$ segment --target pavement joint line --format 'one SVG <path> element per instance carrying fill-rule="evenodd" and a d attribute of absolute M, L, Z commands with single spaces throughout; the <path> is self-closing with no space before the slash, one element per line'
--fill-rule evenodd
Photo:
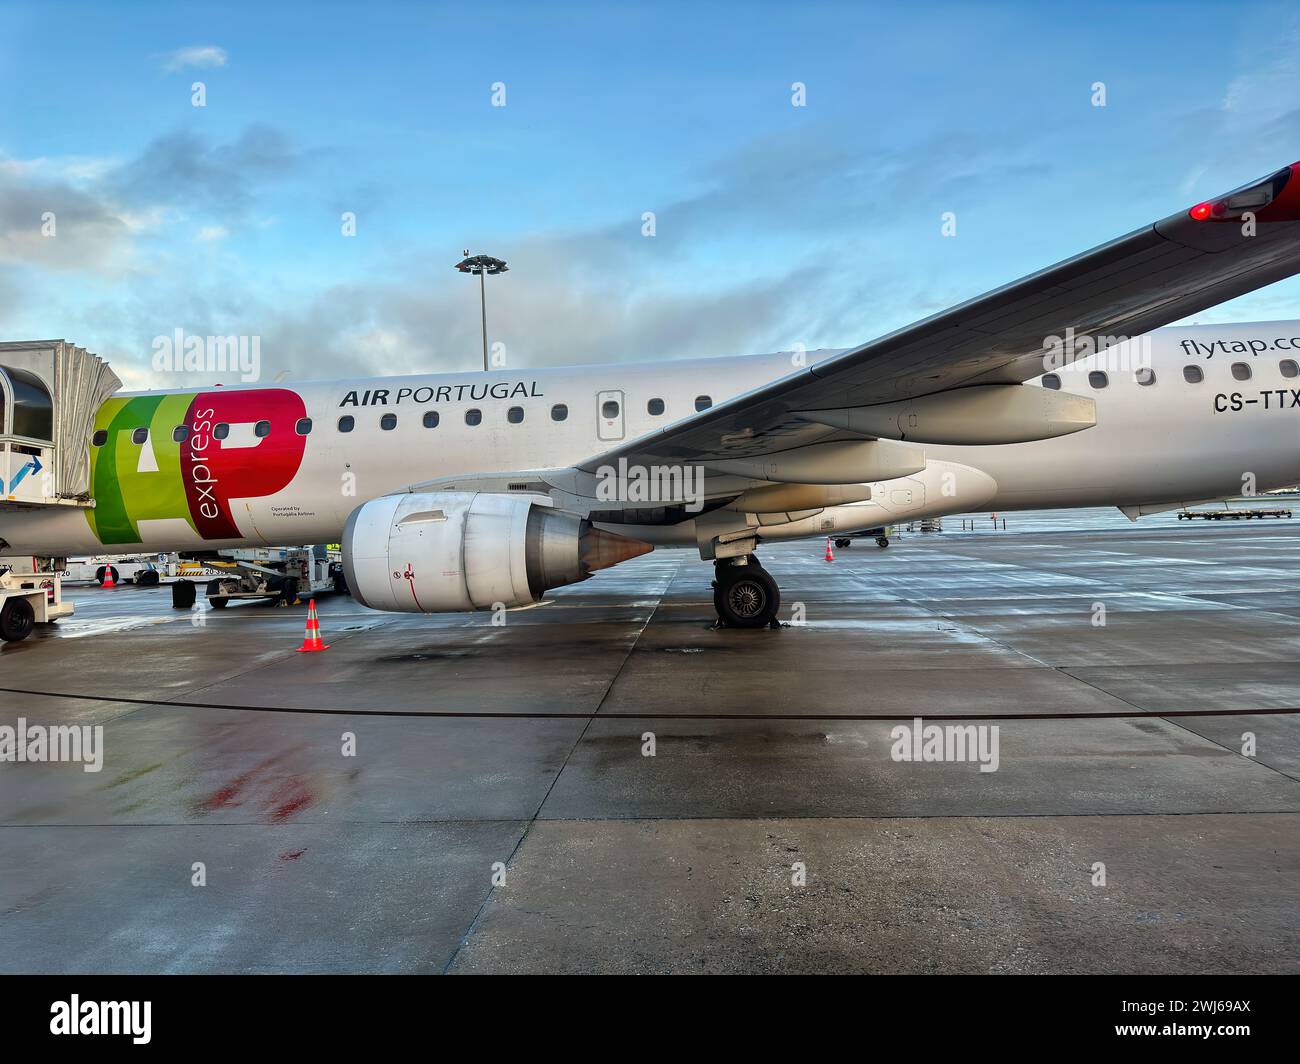
<path fill-rule="evenodd" d="M 730 822 L 772 823 L 788 821 L 884 821 L 1073 819 L 1095 817 L 1136 819 L 1158 817 L 1210 817 L 1298 816 L 1299 806 L 1293 809 L 1145 811 L 1087 811 L 1083 812 L 882 814 L 745 814 L 700 816 L 688 815 L 641 814 L 617 816 L 558 816 L 538 817 L 543 823 L 618 823 L 641 822 L 687 823 Z M 223 822 L 180 821 L 175 822 L 102 823 L 96 822 L 60 823 L 0 823 L 0 830 L 165 829 L 192 830 L 270 828 L 289 830 L 289 825 L 269 824 L 263 821 Z M 426 817 L 412 820 L 343 820 L 296 821 L 298 826 L 340 824 L 351 827 L 402 827 L 513 824 L 525 824 L 525 817 L 461 818 L 439 819 Z"/>
<path fill-rule="evenodd" d="M 525 824 L 519 838 L 505 862 L 507 872 L 524 843 L 556 785 L 618 680 L 632 656 L 641 638 L 680 569 L 680 562 L 673 573 L 660 589 L 655 606 L 648 612 L 630 643 L 618 669 L 610 679 L 600 701 L 590 715 L 550 783 L 532 815 Z M 466 945 L 496 892 L 496 887 L 493 883 L 442 969 L 442 974 L 447 974 Z"/>
<path fill-rule="evenodd" d="M 1107 719 L 1236 716 L 1283 716 L 1300 714 L 1300 707 L 1218 709 L 1177 711 L 1148 710 L 1059 713 L 882 714 L 668 713 L 642 712 L 600 712 L 599 704 L 593 711 L 566 712 L 411 710 L 378 710 L 264 706 L 133 698 L 0 687 L 0 693 L 85 701 L 109 702 L 180 709 L 204 709 L 277 714 L 364 717 L 423 717 L 439 719 L 481 719 L 570 720 L 607 719 L 644 720 L 793 721 L 824 722 L 911 721 L 919 715 L 932 720 L 1008 721 L 1031 720 L 1084 720 Z M 1079 680 L 1087 686 L 1094 686 L 1060 668 L 1044 667 Z M 1134 705 L 1114 695 L 1117 701 Z"/>
<path fill-rule="evenodd" d="M 1177 718 L 1191 716 L 1189 712 L 1171 712 L 1167 714 L 1151 711 L 1143 715 L 1156 716 L 1180 730 L 1247 762 L 1261 766 L 1291 782 L 1300 782 L 1300 779 L 1280 769 L 1257 758 L 1248 757 L 1238 750 L 1234 750 L 1211 738 L 1182 725 Z M 1076 676 L 1062 667 L 1062 671 L 1090 687 L 1103 693 L 1108 694 L 1137 709 L 1137 705 L 1129 699 L 1105 690 L 1085 678 Z M 1215 715 L 1202 712 L 1200 715 Z M 1225 715 L 1245 715 L 1243 714 L 1221 714 Z"/>

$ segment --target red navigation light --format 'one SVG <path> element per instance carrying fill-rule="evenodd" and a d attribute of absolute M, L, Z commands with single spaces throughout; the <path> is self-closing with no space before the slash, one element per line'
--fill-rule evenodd
<path fill-rule="evenodd" d="M 1211 218 L 1212 208 L 1212 204 L 1208 202 L 1203 202 L 1193 207 L 1189 212 L 1191 218 L 1198 221 L 1203 221 Z"/>

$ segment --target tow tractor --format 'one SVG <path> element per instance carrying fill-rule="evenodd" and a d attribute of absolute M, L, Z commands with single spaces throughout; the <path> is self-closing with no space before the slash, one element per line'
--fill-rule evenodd
<path fill-rule="evenodd" d="M 275 601 L 284 606 L 298 605 L 301 596 L 318 594 L 327 591 L 345 592 L 346 588 L 340 545 L 317 545 L 275 548 L 254 548 L 188 555 L 188 559 L 210 570 L 227 571 L 230 575 L 216 576 L 206 582 L 206 599 L 213 608 L 224 608 L 233 600 Z M 173 609 L 189 609 L 194 605 L 197 595 L 197 582 L 183 577 L 171 583 Z"/>
<path fill-rule="evenodd" d="M 73 613 L 73 604 L 63 602 L 59 573 L 62 563 L 61 559 L 32 557 L 29 564 L 0 566 L 0 640 L 17 641 L 27 638 L 36 623 L 50 623 Z"/>

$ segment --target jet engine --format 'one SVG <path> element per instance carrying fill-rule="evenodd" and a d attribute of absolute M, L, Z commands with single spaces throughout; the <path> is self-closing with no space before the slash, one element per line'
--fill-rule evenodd
<path fill-rule="evenodd" d="M 597 529 L 586 518 L 553 508 L 546 497 L 498 493 L 442 492 L 383 496 L 358 506 L 348 519 L 341 543 L 347 582 L 354 597 L 366 607 L 386 611 L 431 613 L 519 606 L 538 601 L 547 590 L 587 579 L 592 572 L 653 550 L 652 545 Z"/>

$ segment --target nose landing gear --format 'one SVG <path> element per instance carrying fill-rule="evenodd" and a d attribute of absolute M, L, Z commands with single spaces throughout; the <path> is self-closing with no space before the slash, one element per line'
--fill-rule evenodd
<path fill-rule="evenodd" d="M 768 627 L 779 628 L 779 623 L 776 619 L 780 606 L 779 586 L 752 554 L 742 559 L 715 561 L 714 606 L 721 626 L 752 629 Z"/>

